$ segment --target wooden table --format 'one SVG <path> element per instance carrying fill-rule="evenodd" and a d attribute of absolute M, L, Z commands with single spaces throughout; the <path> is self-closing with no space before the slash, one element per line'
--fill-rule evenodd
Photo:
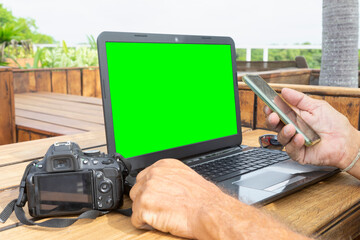
<path fill-rule="evenodd" d="M 345 173 L 340 173 L 326 180 L 306 188 L 298 192 L 262 207 L 266 211 L 299 232 L 310 235 L 321 236 L 327 239 L 345 239 L 345 236 L 357 237 L 360 227 L 360 185 L 360 181 Z M 130 218 L 115 213 L 111 213 L 93 220 L 80 220 L 72 226 L 62 229 L 52 229 L 33 226 L 22 226 L 13 214 L 5 224 L 0 225 L 0 239 L 130 239 L 176 239 L 176 237 L 156 231 L 149 231 L 137 230 L 131 225 Z M 41 158 L 51 144 L 57 141 L 64 141 L 71 140 L 77 142 L 83 149 L 100 149 L 106 152 L 104 131 L 103 130 L 37 140 L 0 146 L 0 210 L 2 210 L 10 200 L 17 198 L 19 182 L 25 167 L 31 160 Z M 270 132 L 263 130 L 253 130 L 245 129 L 243 144 L 254 146 L 258 145 L 257 139 L 259 135 Z M 124 207 L 131 207 L 131 201 L 126 196 Z"/>

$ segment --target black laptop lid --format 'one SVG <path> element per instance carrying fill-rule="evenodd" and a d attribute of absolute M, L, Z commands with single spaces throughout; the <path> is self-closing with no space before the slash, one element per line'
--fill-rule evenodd
<path fill-rule="evenodd" d="M 227 147 L 241 144 L 241 126 L 234 42 L 230 37 L 215 37 L 150 34 L 104 32 L 98 38 L 98 45 L 99 61 L 106 132 L 108 149 L 108 153 L 119 153 L 131 161 L 134 169 L 145 167 L 162 158 L 182 158 Z"/>

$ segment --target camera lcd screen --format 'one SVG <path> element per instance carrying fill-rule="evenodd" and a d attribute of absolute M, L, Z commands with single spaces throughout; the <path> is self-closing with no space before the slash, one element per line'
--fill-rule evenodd
<path fill-rule="evenodd" d="M 39 203 L 40 209 L 40 214 L 45 215 L 52 215 L 76 212 L 82 212 L 93 208 L 93 199 L 92 172 L 72 172 L 70 173 L 62 173 L 50 174 L 34 176 L 35 183 L 38 188 Z"/>

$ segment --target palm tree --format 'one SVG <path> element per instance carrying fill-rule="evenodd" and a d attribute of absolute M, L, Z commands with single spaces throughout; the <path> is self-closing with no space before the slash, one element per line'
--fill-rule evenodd
<path fill-rule="evenodd" d="M 323 27 L 322 38 L 322 57 L 319 85 L 335 86 L 354 87 L 359 87 L 358 74 L 358 51 L 359 13 L 358 0 L 323 0 L 323 15 L 322 23 Z"/>

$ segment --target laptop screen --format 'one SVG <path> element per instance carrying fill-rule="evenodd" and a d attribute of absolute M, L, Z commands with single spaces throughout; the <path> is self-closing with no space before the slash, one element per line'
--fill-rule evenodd
<path fill-rule="evenodd" d="M 212 44 L 158 43 L 130 42 L 106 42 L 106 52 L 115 144 L 116 152 L 128 158 L 221 138 L 238 134 L 231 51 L 231 45 Z"/>

